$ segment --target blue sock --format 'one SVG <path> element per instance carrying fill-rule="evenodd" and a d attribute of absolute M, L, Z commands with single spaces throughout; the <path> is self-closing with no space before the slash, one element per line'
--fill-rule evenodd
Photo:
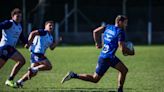
<path fill-rule="evenodd" d="M 73 72 L 72 78 L 78 78 L 80 76 L 78 74 L 74 73 Z"/>
<path fill-rule="evenodd" d="M 118 90 L 118 92 L 123 92 L 123 88 L 121 87 L 119 87 Z"/>
<path fill-rule="evenodd" d="M 7 79 L 9 80 L 13 80 L 14 78 L 15 77 L 11 76 Z"/>

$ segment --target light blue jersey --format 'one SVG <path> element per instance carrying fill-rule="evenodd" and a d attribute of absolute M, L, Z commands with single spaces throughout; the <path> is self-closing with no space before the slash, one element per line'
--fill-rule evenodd
<path fill-rule="evenodd" d="M 118 47 L 118 41 L 125 41 L 125 34 L 124 30 L 120 29 L 122 28 L 117 27 L 114 25 L 106 25 L 103 37 L 104 43 L 104 45 L 102 50 L 100 54 L 100 57 L 105 58 L 114 58 L 115 57 L 115 53 Z"/>
<path fill-rule="evenodd" d="M 6 21 L 0 24 L 0 29 L 2 29 L 2 37 L 0 43 L 0 47 L 8 45 L 11 46 L 15 47 L 19 38 L 20 34 L 21 34 L 22 30 L 21 24 L 17 23 L 12 20 L 7 20 L 9 21 Z"/>
<path fill-rule="evenodd" d="M 48 33 L 48 31 L 40 29 L 39 31 L 38 29 L 39 35 L 35 36 L 34 41 L 33 39 L 33 43 L 30 47 L 30 51 L 33 53 L 36 53 L 45 54 L 46 49 L 53 43 L 53 39 L 52 35 Z"/>

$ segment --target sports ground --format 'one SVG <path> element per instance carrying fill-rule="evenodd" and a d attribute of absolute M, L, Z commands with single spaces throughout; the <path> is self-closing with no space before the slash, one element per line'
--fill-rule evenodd
<path fill-rule="evenodd" d="M 91 83 L 78 80 L 71 80 L 63 84 L 60 83 L 60 82 L 66 73 L 71 70 L 72 71 L 79 73 L 94 73 L 97 61 L 100 51 L 101 50 L 97 50 L 94 46 L 59 46 L 53 51 L 48 50 L 46 54 L 46 55 L 51 62 L 53 66 L 53 70 L 46 72 L 39 72 L 39 74 L 34 78 L 24 84 L 24 87 L 20 89 L 16 89 L 8 87 L 4 85 L 6 79 L 7 79 L 14 64 L 14 62 L 10 60 L 6 63 L 6 64 L 0 71 L 0 92 L 116 92 L 117 84 L 117 76 L 118 72 L 114 69 L 110 68 L 102 79 L 96 84 Z M 123 56 L 120 51 L 117 51 L 117 56 L 125 63 L 129 70 L 125 84 L 124 91 L 127 92 L 164 92 L 164 46 L 160 45 L 162 46 L 135 46 L 136 54 L 136 55 L 132 57 L 130 56 Z M 16 75 L 15 81 L 21 77 L 27 70 L 30 64 L 30 54 L 29 50 L 22 48 L 17 49 L 23 54 L 26 60 L 26 64 L 25 65 L 20 71 L 17 76 Z"/>

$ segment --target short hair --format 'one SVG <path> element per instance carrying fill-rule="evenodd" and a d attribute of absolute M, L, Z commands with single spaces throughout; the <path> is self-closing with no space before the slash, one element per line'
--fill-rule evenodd
<path fill-rule="evenodd" d="M 118 15 L 115 20 L 115 24 L 116 23 L 120 21 L 125 22 L 123 21 L 127 20 L 127 17 L 123 15 Z"/>
<path fill-rule="evenodd" d="M 45 26 L 46 25 L 49 23 L 55 24 L 54 23 L 54 21 L 50 20 L 49 20 L 45 22 Z"/>
<path fill-rule="evenodd" d="M 16 14 L 22 13 L 20 9 L 18 8 L 16 8 L 11 11 L 11 16 L 14 16 Z"/>

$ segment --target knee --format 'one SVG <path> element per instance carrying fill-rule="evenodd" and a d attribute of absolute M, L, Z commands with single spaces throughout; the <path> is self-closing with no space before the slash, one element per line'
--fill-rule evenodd
<path fill-rule="evenodd" d="M 127 67 L 125 70 L 126 75 L 127 74 L 129 70 L 128 69 Z"/>
<path fill-rule="evenodd" d="M 28 72 L 28 79 L 30 79 L 38 74 L 36 73 L 38 72 Z"/>
<path fill-rule="evenodd" d="M 26 62 L 25 59 L 26 58 L 21 58 L 23 59 L 19 60 L 19 64 L 23 66 Z"/>
<path fill-rule="evenodd" d="M 127 74 L 129 70 L 128 70 L 127 66 L 122 73 L 125 75 Z"/>
<path fill-rule="evenodd" d="M 98 83 L 99 81 L 100 80 L 96 79 L 92 82 L 94 83 Z"/>
<path fill-rule="evenodd" d="M 52 66 L 50 64 L 47 68 L 47 70 L 52 70 Z"/>
<path fill-rule="evenodd" d="M 93 76 L 93 83 L 98 83 L 101 78 L 100 76 L 96 75 L 97 76 Z"/>

